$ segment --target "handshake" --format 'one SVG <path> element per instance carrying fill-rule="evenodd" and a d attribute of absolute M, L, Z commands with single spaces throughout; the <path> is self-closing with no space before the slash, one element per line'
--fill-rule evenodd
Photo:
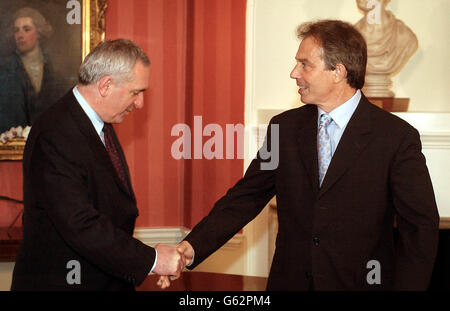
<path fill-rule="evenodd" d="M 152 272 L 160 276 L 157 284 L 160 288 L 164 289 L 170 287 L 170 282 L 179 278 L 181 274 L 185 267 L 191 265 L 194 255 L 194 250 L 190 243 L 186 241 L 182 241 L 180 244 L 175 247 L 161 244 L 157 244 L 155 248 L 158 254 L 157 262 L 155 267 Z"/>

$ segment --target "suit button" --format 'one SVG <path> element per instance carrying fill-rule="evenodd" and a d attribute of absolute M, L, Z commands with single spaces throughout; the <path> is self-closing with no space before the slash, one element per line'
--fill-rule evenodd
<path fill-rule="evenodd" d="M 319 246 L 320 242 L 320 239 L 318 237 L 314 237 L 313 240 L 315 246 Z"/>
<path fill-rule="evenodd" d="M 306 272 L 305 275 L 307 279 L 311 278 L 312 275 L 311 272 Z"/>

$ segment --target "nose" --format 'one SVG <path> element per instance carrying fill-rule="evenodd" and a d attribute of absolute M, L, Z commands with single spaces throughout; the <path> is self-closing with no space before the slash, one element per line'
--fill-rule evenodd
<path fill-rule="evenodd" d="M 15 32 L 14 35 L 16 39 L 23 38 L 23 32 L 19 30 Z"/>
<path fill-rule="evenodd" d="M 138 96 L 134 103 L 135 107 L 138 109 L 140 109 L 144 107 L 144 96 L 142 91 Z"/>
<path fill-rule="evenodd" d="M 297 63 L 292 70 L 290 74 L 290 77 L 293 79 L 299 79 L 301 75 L 300 74 L 300 63 Z"/>

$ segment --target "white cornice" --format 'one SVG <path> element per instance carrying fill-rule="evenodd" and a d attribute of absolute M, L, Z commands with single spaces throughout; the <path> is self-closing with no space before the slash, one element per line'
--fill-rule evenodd
<path fill-rule="evenodd" d="M 140 227 L 135 229 L 134 233 L 134 237 L 149 246 L 153 246 L 159 243 L 170 245 L 176 245 L 182 241 L 187 235 L 191 231 L 185 227 L 148 227 L 144 228 Z M 243 240 L 243 234 L 238 233 L 225 244 L 221 249 L 233 250 L 239 247 Z"/>
<path fill-rule="evenodd" d="M 422 145 L 424 149 L 450 149 L 450 132 L 441 132 L 435 131 L 437 132 L 421 132 L 420 134 Z"/>

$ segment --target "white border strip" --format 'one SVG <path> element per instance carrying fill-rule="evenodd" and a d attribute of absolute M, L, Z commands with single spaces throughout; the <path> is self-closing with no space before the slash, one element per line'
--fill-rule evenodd
<path fill-rule="evenodd" d="M 423 149 L 450 149 L 450 132 L 422 132 L 420 135 Z"/>
<path fill-rule="evenodd" d="M 173 246 L 179 243 L 189 234 L 190 230 L 185 227 L 150 227 L 144 228 L 136 228 L 134 232 L 134 237 L 149 246 L 153 246 L 160 243 Z M 225 244 L 221 249 L 232 250 L 237 249 L 242 243 L 244 237 L 243 234 L 238 233 Z"/>

